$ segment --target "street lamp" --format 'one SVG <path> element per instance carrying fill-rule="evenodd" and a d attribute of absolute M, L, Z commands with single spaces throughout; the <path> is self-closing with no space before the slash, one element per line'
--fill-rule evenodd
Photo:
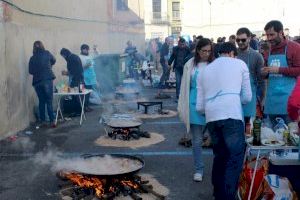
<path fill-rule="evenodd" d="M 210 13 L 209 26 L 210 36 L 211 34 L 211 28 L 212 24 L 211 19 L 211 0 L 208 0 Z"/>

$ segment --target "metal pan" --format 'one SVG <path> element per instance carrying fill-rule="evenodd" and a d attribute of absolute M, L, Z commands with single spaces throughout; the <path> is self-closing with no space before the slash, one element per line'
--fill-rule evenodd
<path fill-rule="evenodd" d="M 125 159 L 129 161 L 129 162 L 133 162 L 137 164 L 137 167 L 133 169 L 128 169 L 128 170 L 117 173 L 115 172 L 104 173 L 100 172 L 92 172 L 88 169 L 84 167 L 82 168 L 79 166 L 74 170 L 73 171 L 90 176 L 110 176 L 108 177 L 115 176 L 124 176 L 134 174 L 141 170 L 144 167 L 145 163 L 142 159 L 135 156 L 119 154 L 105 154 L 111 156 L 112 158 L 119 159 Z M 87 162 L 91 159 L 99 158 L 98 159 L 104 158 L 105 155 L 92 155 L 86 154 L 82 156 Z"/>
<path fill-rule="evenodd" d="M 141 126 L 142 122 L 140 121 L 131 120 L 115 119 L 111 119 L 107 121 L 106 124 L 112 128 L 135 128 Z"/>

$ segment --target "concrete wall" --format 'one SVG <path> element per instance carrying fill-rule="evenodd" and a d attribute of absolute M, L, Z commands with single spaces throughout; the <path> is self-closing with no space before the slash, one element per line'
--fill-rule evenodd
<path fill-rule="evenodd" d="M 90 45 L 97 44 L 101 53 L 122 53 L 126 45 L 126 40 L 131 39 L 140 50 L 144 50 L 144 41 L 145 37 L 143 21 L 138 15 L 142 10 L 136 10 L 136 5 L 133 0 L 129 1 L 133 6 L 135 10 L 130 10 L 122 14 L 128 19 L 125 21 L 119 21 L 121 14 L 115 14 L 115 5 L 109 5 L 110 0 L 85 0 L 83 5 L 82 0 L 45 0 L 41 1 L 31 0 L 14 0 L 10 1 L 25 10 L 33 12 L 72 18 L 82 19 L 86 19 L 90 21 L 66 20 L 48 17 L 44 17 L 27 14 L 8 7 L 7 14 L 5 22 L 0 20 L 0 95 L 0 139 L 12 134 L 27 127 L 31 121 L 35 120 L 33 114 L 33 108 L 37 103 L 36 95 L 31 85 L 32 78 L 28 73 L 28 63 L 29 59 L 32 54 L 32 46 L 34 41 L 41 40 L 44 44 L 46 49 L 50 51 L 56 57 L 57 61 L 53 68 L 57 78 L 55 82 L 65 79 L 60 75 L 62 69 L 65 69 L 66 63 L 59 54 L 60 48 L 65 47 L 78 54 L 81 43 L 86 43 Z"/>

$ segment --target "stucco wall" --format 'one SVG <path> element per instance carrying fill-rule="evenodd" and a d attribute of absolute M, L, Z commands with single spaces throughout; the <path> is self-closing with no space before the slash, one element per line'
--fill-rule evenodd
<path fill-rule="evenodd" d="M 144 49 L 144 28 L 143 24 L 139 24 L 132 26 L 122 26 L 112 25 L 108 23 L 72 21 L 35 16 L 27 14 L 11 9 L 9 12 L 9 21 L 5 22 L 0 22 L 0 91 L 0 139 L 1 139 L 27 127 L 31 121 L 34 121 L 33 108 L 37 103 L 36 95 L 31 84 L 32 78 L 28 73 L 28 63 L 29 59 L 32 54 L 32 46 L 34 41 L 41 40 L 44 44 L 46 49 L 50 51 L 56 57 L 57 62 L 53 67 L 53 71 L 57 77 L 55 82 L 65 79 L 60 75 L 62 69 L 65 69 L 66 63 L 59 54 L 61 48 L 64 47 L 68 48 L 75 53 L 79 53 L 80 45 L 85 42 L 90 45 L 97 44 L 101 53 L 122 53 L 126 45 L 126 40 L 131 39 L 141 51 Z M 107 15 L 106 4 L 100 4 L 107 0 L 87 0 L 83 6 L 79 0 L 43 0 L 43 4 L 30 0 L 25 1 L 19 0 L 13 2 L 25 9 L 33 11 L 70 17 L 107 20 L 102 16 Z M 73 12 L 69 11 L 63 12 L 67 5 Z M 105 7 L 101 12 L 101 6 Z M 49 6 L 48 11 L 45 7 Z M 53 11 L 58 9 L 59 11 Z M 95 14 L 96 10 L 98 14 Z"/>

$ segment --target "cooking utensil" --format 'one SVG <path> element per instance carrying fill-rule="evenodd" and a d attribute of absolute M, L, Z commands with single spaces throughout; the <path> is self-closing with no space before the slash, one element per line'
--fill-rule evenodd
<path fill-rule="evenodd" d="M 108 173 L 96 172 L 94 169 L 94 172 L 90 171 L 89 169 L 84 166 L 79 165 L 74 167 L 75 168 L 71 170 L 82 174 L 93 176 L 122 176 L 131 175 L 136 173 L 142 169 L 144 167 L 145 163 L 141 158 L 135 156 L 119 154 L 111 154 L 108 156 L 110 156 L 114 159 L 124 159 L 124 162 L 128 162 L 135 163 L 135 168 L 124 171 L 118 173 L 114 172 L 106 172 Z M 89 162 L 92 159 L 98 159 L 100 160 L 105 158 L 103 157 L 108 155 L 106 154 L 107 155 L 92 155 L 86 154 L 82 156 L 84 160 L 85 161 Z M 100 165 L 104 163 L 102 162 L 97 163 Z"/>

